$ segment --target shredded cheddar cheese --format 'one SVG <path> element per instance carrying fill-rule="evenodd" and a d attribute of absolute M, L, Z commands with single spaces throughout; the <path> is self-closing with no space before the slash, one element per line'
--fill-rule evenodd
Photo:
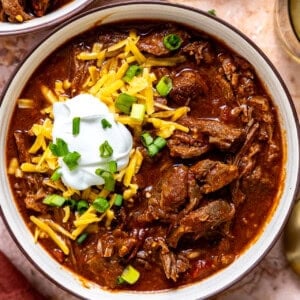
<path fill-rule="evenodd" d="M 30 220 L 41 230 L 47 233 L 50 238 L 56 243 L 63 252 L 64 254 L 68 255 L 69 253 L 69 249 L 66 244 L 62 239 L 53 229 L 42 220 L 34 216 L 30 216 Z"/>

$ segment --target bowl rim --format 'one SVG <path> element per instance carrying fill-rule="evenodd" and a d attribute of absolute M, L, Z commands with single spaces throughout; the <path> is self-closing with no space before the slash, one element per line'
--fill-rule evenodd
<path fill-rule="evenodd" d="M 56 9 L 48 13 L 41 17 L 36 17 L 31 20 L 26 21 L 22 23 L 13 23 L 1 21 L 0 24 L 0 36 L 14 36 L 28 33 L 36 31 L 45 30 L 50 28 L 60 22 L 64 22 L 68 20 L 75 15 L 83 10 L 84 8 L 93 3 L 93 0 L 80 0 L 81 2 L 80 4 L 75 0 L 71 0 L 71 1 Z"/>
<path fill-rule="evenodd" d="M 36 46 L 36 48 L 40 47 L 49 38 L 68 25 L 77 20 L 99 11 L 103 11 L 118 7 L 123 7 L 129 5 L 142 5 L 167 6 L 192 11 L 196 13 L 213 19 L 217 22 L 223 25 L 243 39 L 254 49 L 270 68 L 281 86 L 288 101 L 295 123 L 297 138 L 298 150 L 300 147 L 300 127 L 296 110 L 291 96 L 281 76 L 271 61 L 257 45 L 247 36 L 238 29 L 226 21 L 214 16 L 203 10 L 182 4 L 171 3 L 163 2 L 159 0 L 149 1 L 138 0 L 138 1 L 127 0 L 127 1 L 112 3 L 90 9 L 70 18 L 55 28 L 42 38 Z M 286 216 L 272 241 L 264 250 L 261 257 L 257 259 L 252 266 L 233 280 L 228 284 L 220 289 L 216 290 L 215 293 L 210 295 L 211 296 L 219 293 L 230 287 L 247 274 L 259 263 L 276 242 L 282 231 L 292 209 L 292 205 L 295 201 L 300 189 L 299 185 L 300 181 L 300 171 L 298 168 L 297 173 L 296 186 L 292 194 L 292 200 Z M 4 213 L 0 203 L 0 214 L 8 231 L 20 250 L 36 269 L 41 273 L 49 280 L 57 286 L 77 297 L 82 297 L 82 296 L 65 286 L 59 283 L 40 267 L 29 255 L 15 236 Z M 23 60 L 12 73 L 3 90 L 0 96 L 0 106 L 13 78 L 20 70 L 32 53 L 28 53 Z M 76 37 L 75 33 L 72 37 Z M 52 51 L 47 55 L 51 55 Z"/>

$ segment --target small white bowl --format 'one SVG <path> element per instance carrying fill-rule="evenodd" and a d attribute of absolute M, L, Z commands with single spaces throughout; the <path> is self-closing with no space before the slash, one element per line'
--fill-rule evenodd
<path fill-rule="evenodd" d="M 63 6 L 53 11 L 48 13 L 41 17 L 36 17 L 28 21 L 20 23 L 0 22 L 0 36 L 21 34 L 31 32 L 37 30 L 41 30 L 62 22 L 70 18 L 74 15 L 79 12 L 88 5 L 94 1 L 91 0 L 74 0 Z"/>
<path fill-rule="evenodd" d="M 1 207 L 5 222 L 12 235 L 29 260 L 53 281 L 70 292 L 85 299 L 135 300 L 180 299 L 203 299 L 211 296 L 227 288 L 242 277 L 261 260 L 277 239 L 286 221 L 297 193 L 297 188 L 299 184 L 299 132 L 297 116 L 290 96 L 281 78 L 270 62 L 265 56 L 249 39 L 226 23 L 204 12 L 191 8 L 162 2 L 156 3 L 144 1 L 134 3 L 114 4 L 87 12 L 67 22 L 58 28 L 35 49 L 26 59 L 12 78 L 4 94 L 0 118 L 0 144 L 2 145 L 0 155 L 0 181 Z M 278 204 L 259 237 L 241 254 L 239 258 L 226 268 L 199 282 L 173 290 L 154 292 L 132 292 L 128 291 L 112 292 L 102 289 L 98 286 L 91 283 L 89 288 L 83 285 L 78 276 L 67 270 L 50 257 L 48 253 L 38 244 L 34 244 L 32 235 L 24 222 L 15 205 L 6 174 L 5 147 L 9 124 L 17 99 L 30 76 L 44 59 L 67 40 L 91 28 L 96 24 L 106 24 L 112 22 L 137 19 L 142 20 L 149 20 L 176 21 L 207 33 L 221 40 L 251 63 L 267 88 L 278 110 L 286 148 L 284 166 L 286 177 Z"/>

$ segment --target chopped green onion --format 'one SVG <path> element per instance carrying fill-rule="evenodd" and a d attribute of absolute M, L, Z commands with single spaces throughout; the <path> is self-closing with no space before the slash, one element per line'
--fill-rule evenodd
<path fill-rule="evenodd" d="M 117 278 L 117 282 L 120 284 L 124 283 L 125 282 L 129 284 L 133 284 L 137 282 L 140 276 L 140 272 L 133 267 L 134 266 L 128 265 L 123 271 L 121 275 Z"/>
<path fill-rule="evenodd" d="M 129 115 L 131 110 L 132 105 L 135 101 L 136 103 L 136 98 L 133 96 L 129 95 L 125 93 L 121 93 L 117 98 L 115 104 L 116 107 L 122 112 Z"/>
<path fill-rule="evenodd" d="M 208 14 L 213 15 L 211 16 L 216 16 L 216 10 L 214 9 L 210 9 L 212 10 L 208 10 Z"/>
<path fill-rule="evenodd" d="M 67 143 L 62 139 L 61 138 L 57 138 L 56 140 L 56 144 L 52 143 L 50 143 L 49 147 L 53 155 L 57 156 L 58 157 L 64 156 L 68 154 L 68 152 L 69 152 Z"/>
<path fill-rule="evenodd" d="M 144 119 L 146 108 L 144 104 L 133 103 L 132 106 L 131 110 L 130 117 L 138 121 L 141 121 L 141 123 Z"/>
<path fill-rule="evenodd" d="M 102 119 L 101 121 L 102 127 L 103 129 L 110 128 L 112 127 L 111 123 L 107 120 L 106 119 Z"/>
<path fill-rule="evenodd" d="M 159 152 L 159 148 L 153 143 L 151 144 L 147 147 L 147 149 L 149 156 L 153 157 L 154 156 Z"/>
<path fill-rule="evenodd" d="M 74 135 L 78 135 L 80 131 L 80 117 L 74 117 L 72 121 L 72 134 Z"/>
<path fill-rule="evenodd" d="M 104 180 L 105 184 L 104 183 L 104 188 L 109 191 L 114 191 L 115 185 L 115 180 L 112 174 L 111 173 L 106 171 L 101 174 L 101 176 Z"/>
<path fill-rule="evenodd" d="M 63 160 L 68 167 L 71 171 L 75 169 L 78 165 L 78 161 L 81 156 L 78 152 L 74 151 L 75 152 L 70 152 L 66 155 L 63 158 Z"/>
<path fill-rule="evenodd" d="M 121 79 L 126 82 L 130 82 L 133 78 L 133 77 L 138 75 L 142 72 L 143 68 L 141 66 L 137 65 L 131 65 L 127 70 L 124 77 Z"/>
<path fill-rule="evenodd" d="M 159 136 L 157 137 L 156 137 L 153 143 L 153 144 L 157 146 L 159 150 L 163 149 L 166 145 L 167 143 L 167 141 L 163 138 Z"/>
<path fill-rule="evenodd" d="M 106 170 L 99 168 L 98 167 L 95 171 L 95 174 L 99 176 L 101 176 L 101 174 Z"/>
<path fill-rule="evenodd" d="M 52 195 L 47 195 L 43 200 L 42 202 L 47 205 L 51 206 L 60 207 L 65 203 L 66 199 L 63 197 L 59 195 L 55 194 L 50 194 Z"/>
<path fill-rule="evenodd" d="M 105 198 L 99 197 L 100 198 L 96 198 L 93 203 L 94 208 L 98 211 L 98 212 L 103 213 L 109 208 L 109 203 Z"/>
<path fill-rule="evenodd" d="M 76 201 L 73 199 L 67 199 L 64 204 L 67 206 L 69 206 L 72 210 L 76 210 L 77 208 L 77 201 Z"/>
<path fill-rule="evenodd" d="M 88 208 L 89 206 L 88 202 L 84 200 L 81 200 L 77 202 L 77 210 L 80 215 L 84 213 Z"/>
<path fill-rule="evenodd" d="M 60 168 L 57 168 L 51 176 L 50 178 L 52 181 L 56 181 L 60 179 L 62 175 L 61 170 Z"/>
<path fill-rule="evenodd" d="M 116 281 L 118 285 L 122 285 L 126 283 L 124 279 L 120 276 L 118 276 Z"/>
<path fill-rule="evenodd" d="M 109 172 L 114 173 L 118 172 L 117 171 L 117 162 L 113 160 L 111 161 L 109 161 L 108 164 L 108 168 Z"/>
<path fill-rule="evenodd" d="M 172 82 L 171 78 L 167 76 L 166 76 L 161 77 L 161 78 L 156 86 L 156 89 L 159 94 L 164 97 L 168 95 L 172 88 Z"/>
<path fill-rule="evenodd" d="M 82 233 L 77 239 L 78 240 L 76 240 L 79 245 L 80 245 L 87 239 L 88 235 L 88 233 L 84 232 L 86 233 Z"/>
<path fill-rule="evenodd" d="M 151 136 L 149 132 L 146 132 L 142 133 L 141 137 L 141 141 L 144 146 L 147 147 L 151 144 L 152 144 L 154 140 L 152 136 Z"/>
<path fill-rule="evenodd" d="M 114 205 L 119 206 L 121 206 L 123 201 L 123 199 L 122 195 L 118 194 L 115 195 Z"/>
<path fill-rule="evenodd" d="M 95 170 L 96 175 L 97 175 L 103 178 L 104 182 L 104 188 L 109 191 L 113 191 L 115 187 L 115 180 L 112 173 L 106 170 L 104 170 L 99 168 Z"/>
<path fill-rule="evenodd" d="M 100 152 L 100 156 L 103 158 L 107 158 L 111 157 L 113 153 L 113 149 L 112 148 L 109 144 L 108 141 L 106 141 L 102 143 L 99 148 Z"/>
<path fill-rule="evenodd" d="M 174 51 L 172 50 L 177 50 L 181 45 L 182 44 L 182 40 L 179 35 L 175 34 L 169 34 L 163 38 L 163 43 L 165 47 L 169 50 Z"/>

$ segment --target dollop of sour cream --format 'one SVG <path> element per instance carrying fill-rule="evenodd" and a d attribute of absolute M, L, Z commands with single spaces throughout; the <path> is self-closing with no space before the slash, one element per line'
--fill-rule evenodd
<path fill-rule="evenodd" d="M 104 184 L 103 178 L 95 174 L 95 169 L 100 168 L 106 170 L 108 161 L 116 161 L 118 171 L 127 166 L 131 149 L 133 143 L 131 134 L 127 128 L 122 124 L 115 121 L 114 116 L 109 110 L 107 106 L 95 97 L 89 94 L 81 94 L 71 99 L 64 102 L 56 102 L 53 106 L 54 121 L 52 135 L 54 144 L 58 137 L 66 142 L 70 152 L 76 151 L 81 155 L 78 161 L 78 165 L 74 170 L 70 170 L 61 157 L 57 158 L 60 167 L 61 179 L 66 186 L 79 190 L 85 189 L 93 185 L 100 185 Z M 112 156 L 108 158 L 101 158 L 99 148 L 106 140 L 113 150 Z M 80 129 L 78 134 L 73 135 L 73 119 L 80 117 Z M 110 123 L 111 127 L 103 128 L 101 121 L 104 119 Z"/>

